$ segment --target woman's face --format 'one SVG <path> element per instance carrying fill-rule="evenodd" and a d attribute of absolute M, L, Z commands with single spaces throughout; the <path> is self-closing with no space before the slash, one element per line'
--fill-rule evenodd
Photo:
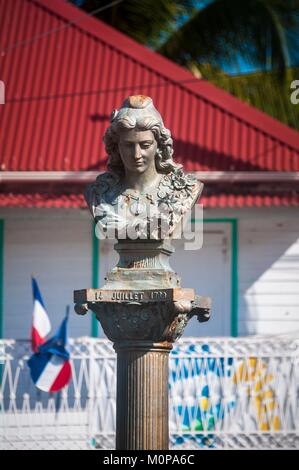
<path fill-rule="evenodd" d="M 157 143 L 151 130 L 142 131 L 134 129 L 121 129 L 119 137 L 119 152 L 126 171 L 127 171 L 139 174 L 145 173 L 146 171 L 155 169 L 155 159 L 157 148 Z"/>

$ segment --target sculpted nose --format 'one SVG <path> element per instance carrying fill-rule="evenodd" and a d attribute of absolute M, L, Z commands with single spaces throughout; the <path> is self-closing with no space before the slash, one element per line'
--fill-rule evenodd
<path fill-rule="evenodd" d="M 135 160 L 139 160 L 140 159 L 142 155 L 141 154 L 141 150 L 139 145 L 136 145 L 135 148 L 135 152 L 134 156 Z"/>

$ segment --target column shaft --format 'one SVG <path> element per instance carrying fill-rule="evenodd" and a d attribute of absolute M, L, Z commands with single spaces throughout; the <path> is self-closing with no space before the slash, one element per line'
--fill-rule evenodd
<path fill-rule="evenodd" d="M 116 449 L 123 450 L 155 450 L 168 449 L 169 445 L 168 408 L 168 362 L 171 345 L 161 343 L 148 345 L 134 340 L 134 344 L 128 345 L 118 343 L 114 346 L 117 352 L 117 410 L 116 433 Z"/>

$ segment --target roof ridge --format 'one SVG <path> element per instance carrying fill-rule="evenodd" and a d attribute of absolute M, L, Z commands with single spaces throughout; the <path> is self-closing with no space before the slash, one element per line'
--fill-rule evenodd
<path fill-rule="evenodd" d="M 72 26 L 77 27 L 96 37 L 107 44 L 149 68 L 173 83 L 180 86 L 234 116 L 238 119 L 263 132 L 293 148 L 299 151 L 299 132 L 293 129 L 256 108 L 245 103 L 227 92 L 203 79 L 197 79 L 192 73 L 168 59 L 144 46 L 98 19 L 91 16 L 66 1 L 58 0 L 30 0 L 31 2 L 39 5 L 51 12 L 70 22 L 74 22 Z M 82 17 L 78 22 L 78 11 Z"/>

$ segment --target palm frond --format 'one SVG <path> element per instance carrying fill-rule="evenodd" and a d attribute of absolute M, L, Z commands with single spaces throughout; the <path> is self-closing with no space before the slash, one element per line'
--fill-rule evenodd
<path fill-rule="evenodd" d="M 220 69 L 207 64 L 203 64 L 197 68 L 197 74 L 200 73 L 201 77 L 210 81 L 210 82 L 232 94 L 243 101 L 259 109 L 284 123 L 289 126 L 299 130 L 299 107 L 291 103 L 290 96 L 291 90 L 290 86 L 293 80 L 298 79 L 299 73 L 299 67 L 291 67 L 286 69 L 286 75 L 284 83 L 281 83 L 279 72 L 257 72 L 231 76 Z M 195 63 L 193 66 L 195 72 Z"/>
<path fill-rule="evenodd" d="M 158 51 L 169 58 L 185 66 L 192 61 L 203 63 L 209 62 L 214 65 L 222 66 L 224 63 L 238 65 L 240 58 L 255 67 L 262 69 L 269 68 L 269 62 L 273 69 L 285 70 L 289 64 L 288 51 L 288 44 L 285 25 L 292 23 L 293 27 L 295 22 L 293 18 L 299 10 L 299 4 L 297 0 L 291 1 L 292 5 L 291 11 L 288 10 L 282 0 L 250 0 L 243 2 L 236 0 L 215 0 L 204 8 L 196 11 L 194 15 L 187 22 L 165 41 Z"/>

